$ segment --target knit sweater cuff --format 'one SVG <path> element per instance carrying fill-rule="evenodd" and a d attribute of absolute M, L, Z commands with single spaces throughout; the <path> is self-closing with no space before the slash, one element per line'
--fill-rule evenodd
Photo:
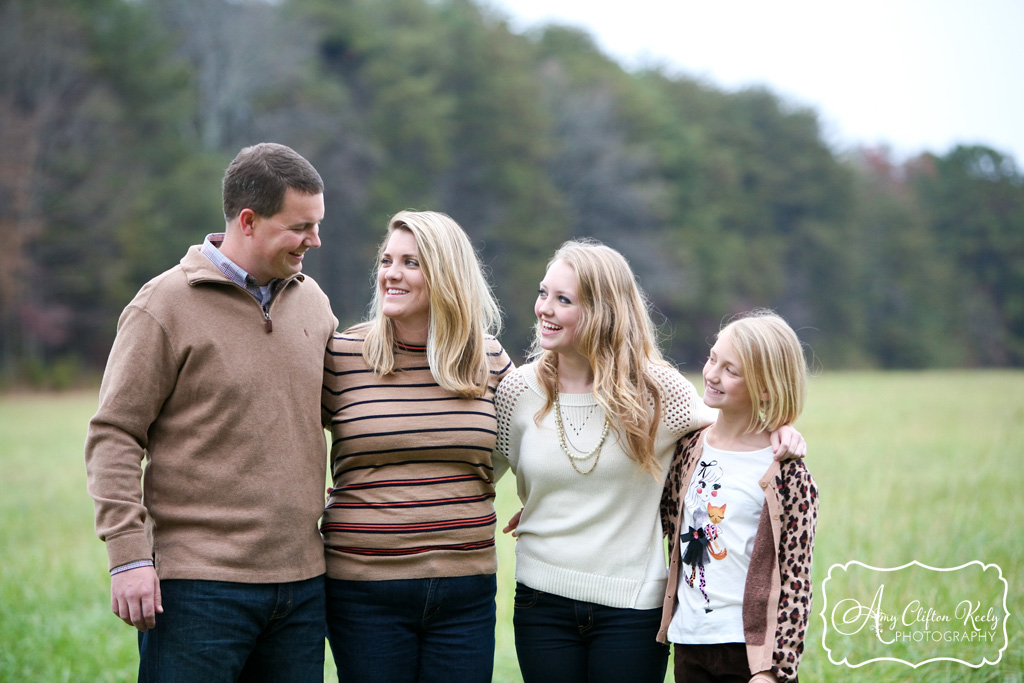
<path fill-rule="evenodd" d="M 129 563 L 141 560 L 153 560 L 153 552 L 145 532 L 141 531 L 122 534 L 114 537 L 108 537 L 106 541 L 109 563 L 108 570 L 116 568 Z"/>

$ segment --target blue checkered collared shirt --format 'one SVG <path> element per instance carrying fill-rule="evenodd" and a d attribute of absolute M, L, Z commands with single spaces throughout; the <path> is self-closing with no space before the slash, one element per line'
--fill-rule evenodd
<path fill-rule="evenodd" d="M 207 235 L 201 248 L 201 253 L 207 257 L 227 278 L 253 295 L 266 312 L 274 293 L 278 280 L 273 280 L 265 286 L 260 286 L 255 279 L 221 252 L 219 246 L 223 241 L 225 233 L 212 233 Z"/>

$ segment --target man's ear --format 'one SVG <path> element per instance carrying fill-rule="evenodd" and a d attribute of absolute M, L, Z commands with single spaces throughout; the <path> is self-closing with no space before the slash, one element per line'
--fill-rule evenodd
<path fill-rule="evenodd" d="M 242 234 L 248 237 L 252 236 L 254 228 L 254 224 L 257 214 L 252 209 L 246 208 L 239 213 L 238 220 Z"/>

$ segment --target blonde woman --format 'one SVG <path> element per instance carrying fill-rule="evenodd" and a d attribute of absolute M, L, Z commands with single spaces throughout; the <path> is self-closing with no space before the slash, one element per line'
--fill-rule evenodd
<path fill-rule="evenodd" d="M 803 461 L 775 462 L 770 449 L 769 431 L 796 420 L 802 409 L 806 391 L 806 366 L 798 336 L 780 316 L 759 309 L 728 324 L 719 333 L 703 371 L 705 386 L 704 403 L 721 411 L 716 423 L 680 444 L 665 484 L 662 522 L 670 543 L 671 571 L 664 602 L 659 641 L 675 643 L 675 679 L 676 683 L 796 681 L 811 608 L 811 562 L 818 504 L 816 485 Z M 714 496 L 702 496 L 711 462 L 718 471 Z"/>
<path fill-rule="evenodd" d="M 692 384 L 661 357 L 647 302 L 626 260 L 614 249 L 589 240 L 564 243 L 549 263 L 535 305 L 537 325 L 530 363 L 508 374 L 497 394 L 499 432 L 495 465 L 512 468 L 523 507 L 517 523 L 516 590 L 514 620 L 517 653 L 524 682 L 664 681 L 669 648 L 656 640 L 667 576 L 659 509 L 665 474 L 679 438 L 714 421 L 716 414 L 702 404 Z M 803 448 L 801 435 L 786 427 L 780 453 Z"/>
<path fill-rule="evenodd" d="M 323 406 L 333 439 L 331 454 L 333 482 L 322 524 L 327 560 L 327 615 L 330 643 L 341 680 L 367 682 L 490 681 L 493 667 L 496 583 L 494 473 L 490 456 L 497 436 L 493 392 L 512 364 L 494 335 L 500 328 L 500 313 L 468 238 L 456 221 L 441 213 L 402 211 L 392 218 L 381 247 L 370 320 L 334 336 L 325 360 Z"/>

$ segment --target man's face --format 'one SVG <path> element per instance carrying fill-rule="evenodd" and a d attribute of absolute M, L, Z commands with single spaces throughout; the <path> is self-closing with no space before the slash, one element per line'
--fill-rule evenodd
<path fill-rule="evenodd" d="M 320 223 L 324 216 L 324 194 L 305 194 L 288 187 L 281 211 L 272 216 L 265 217 L 254 214 L 251 218 L 251 233 L 249 243 L 249 272 L 262 286 L 273 279 L 286 278 L 301 272 L 305 253 L 310 249 L 319 247 L 321 243 L 318 235 Z"/>

